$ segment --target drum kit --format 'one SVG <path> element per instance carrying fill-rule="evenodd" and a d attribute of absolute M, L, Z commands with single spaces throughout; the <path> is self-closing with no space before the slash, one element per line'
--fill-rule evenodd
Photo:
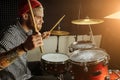
<path fill-rule="evenodd" d="M 76 41 L 71 44 L 69 48 L 69 53 L 70 51 L 71 55 L 69 55 L 62 53 L 57 52 L 55 53 L 51 53 L 43 54 L 41 60 L 41 61 L 43 65 L 44 70 L 49 73 L 53 74 L 58 75 L 58 80 L 65 80 L 64 77 L 64 73 L 69 72 L 71 75 L 71 80 L 120 80 L 120 71 L 118 70 L 110 70 L 108 69 L 108 65 L 110 58 L 110 57 L 105 50 L 102 49 L 97 47 L 96 46 L 93 42 L 94 41 Z M 80 19 L 78 20 L 73 20 L 72 23 L 78 25 L 87 25 L 98 24 L 103 22 L 103 20 L 97 19 Z M 59 36 L 62 35 L 67 35 L 70 33 L 68 32 L 58 30 L 60 31 L 53 31 L 53 33 L 51 34 Z"/>

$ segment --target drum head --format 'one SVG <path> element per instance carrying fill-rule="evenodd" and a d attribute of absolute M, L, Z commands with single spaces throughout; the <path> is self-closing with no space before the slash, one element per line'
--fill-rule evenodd
<path fill-rule="evenodd" d="M 67 55 L 60 53 L 46 53 L 48 54 L 44 54 L 42 57 L 43 60 L 50 62 L 63 62 L 69 59 Z"/>
<path fill-rule="evenodd" d="M 70 60 L 71 60 L 75 62 L 84 62 L 82 63 L 87 62 L 92 62 L 96 61 L 99 62 L 103 61 L 108 55 L 104 50 L 98 49 L 90 49 L 86 50 L 78 50 L 74 51 L 72 55 L 70 56 Z"/>

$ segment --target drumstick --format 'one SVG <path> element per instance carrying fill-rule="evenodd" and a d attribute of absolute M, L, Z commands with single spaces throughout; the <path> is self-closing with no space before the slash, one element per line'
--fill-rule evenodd
<path fill-rule="evenodd" d="M 33 20 L 34 28 L 36 32 L 40 32 L 37 30 L 37 27 L 35 21 L 34 16 L 31 5 L 30 1 L 28 0 L 28 2 L 31 14 Z"/>
<path fill-rule="evenodd" d="M 64 14 L 59 20 L 52 28 L 50 31 L 51 33 L 55 27 L 60 23 L 65 16 Z"/>
<path fill-rule="evenodd" d="M 30 1 L 28 0 L 28 2 L 31 14 L 33 21 L 35 32 L 39 32 L 36 25 L 33 13 Z M 39 48 L 40 48 L 41 53 L 43 53 L 43 49 L 41 45 Z"/>

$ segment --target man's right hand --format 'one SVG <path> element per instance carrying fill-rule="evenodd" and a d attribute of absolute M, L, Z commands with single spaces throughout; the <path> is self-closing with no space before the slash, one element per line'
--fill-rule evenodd
<path fill-rule="evenodd" d="M 42 38 L 41 33 L 36 33 L 28 37 L 26 41 L 23 43 L 25 49 L 30 50 L 31 50 L 35 48 L 43 45 L 43 41 Z"/>

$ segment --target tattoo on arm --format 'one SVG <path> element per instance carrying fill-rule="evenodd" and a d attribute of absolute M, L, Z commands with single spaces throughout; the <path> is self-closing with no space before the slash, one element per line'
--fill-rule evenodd
<path fill-rule="evenodd" d="M 9 51 L 6 53 L 4 53 L 0 54 L 0 69 L 3 69 L 8 66 L 18 57 L 17 48 L 13 48 L 15 49 Z"/>

